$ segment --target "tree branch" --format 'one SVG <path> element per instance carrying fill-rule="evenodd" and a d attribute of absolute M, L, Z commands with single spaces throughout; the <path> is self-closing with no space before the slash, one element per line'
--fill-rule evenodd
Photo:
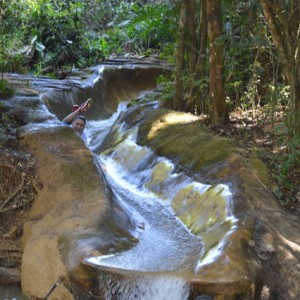
<path fill-rule="evenodd" d="M 272 35 L 274 43 L 279 50 L 284 59 L 287 60 L 289 56 L 287 50 L 283 41 L 282 31 L 276 19 L 278 8 L 277 2 L 274 3 L 268 0 L 260 0 L 261 5 L 268 25 Z"/>

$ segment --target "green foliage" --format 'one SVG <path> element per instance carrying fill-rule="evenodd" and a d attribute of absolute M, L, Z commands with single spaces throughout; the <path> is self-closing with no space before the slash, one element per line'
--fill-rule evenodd
<path fill-rule="evenodd" d="M 137 1 L 124 1 L 92 0 L 88 1 L 70 0 L 57 1 L 51 0 L 38 0 L 28 1 L 11 0 L 2 3 L 0 14 L 1 19 L 0 26 L 1 33 L 0 40 L 0 67 L 2 72 L 13 71 L 17 72 L 26 71 L 27 67 L 34 68 L 36 74 L 43 74 L 43 68 L 50 66 L 58 69 L 65 65 L 69 65 L 81 68 L 99 63 L 103 58 L 115 53 L 122 54 L 127 52 L 142 53 L 151 53 L 163 48 L 164 43 L 174 41 L 169 29 L 174 25 L 172 10 L 170 6 L 164 3 L 144 5 Z"/>
<path fill-rule="evenodd" d="M 160 58 L 165 59 L 166 59 L 168 63 L 173 64 L 175 64 L 175 55 L 177 46 L 175 40 L 173 41 L 164 43 L 163 47 L 160 52 Z"/>
<path fill-rule="evenodd" d="M 277 157 L 278 161 L 276 162 L 277 172 L 276 179 L 278 183 L 278 186 L 275 191 L 275 195 L 279 200 L 282 205 L 287 207 L 294 202 L 292 198 L 293 195 L 296 195 L 299 189 L 300 167 L 300 136 L 294 136 L 288 144 L 288 152 L 280 157 Z"/>
<path fill-rule="evenodd" d="M 250 11 L 253 17 L 259 13 L 255 4 L 251 2 L 238 2 L 234 1 L 224 7 L 225 13 L 224 27 L 225 41 L 225 66 L 226 72 L 225 76 L 226 80 L 226 93 L 229 99 L 231 99 L 229 108 L 234 109 L 238 107 L 245 109 L 251 107 L 257 103 L 258 94 L 257 90 L 261 82 L 261 77 L 264 71 L 264 66 L 260 63 L 258 53 L 261 52 L 260 48 L 264 49 L 266 45 L 266 40 L 264 35 L 264 31 L 260 29 L 259 34 L 257 34 L 257 28 L 262 25 L 256 21 L 251 20 Z M 256 27 L 252 24 L 257 24 Z"/>
<path fill-rule="evenodd" d="M 26 2 L 13 0 L 11 1 L 2 1 L 0 9 L 0 72 L 18 72 L 22 73 L 24 71 L 23 66 L 25 59 L 24 55 L 26 51 L 23 47 L 24 45 L 22 41 L 24 38 L 24 23 L 26 19 L 26 11 L 27 7 Z"/>
<path fill-rule="evenodd" d="M 128 27 L 129 36 L 135 37 L 136 41 L 138 36 L 140 40 L 138 41 L 141 45 L 141 47 L 147 48 L 161 48 L 161 44 L 172 41 L 171 29 L 175 27 L 171 19 L 172 13 L 169 6 L 170 5 L 162 4 L 160 5 L 147 5 L 142 8 L 136 5 L 133 8 L 135 15 L 132 21 Z"/>
<path fill-rule="evenodd" d="M 162 92 L 161 95 L 161 100 L 167 108 L 168 105 L 171 105 L 171 102 L 174 96 L 174 85 L 173 83 L 174 79 L 173 75 L 170 79 L 170 76 L 160 75 L 157 79 L 157 83 L 158 83 Z"/>
<path fill-rule="evenodd" d="M 19 55 L 23 55 L 23 61 L 19 64 L 32 67 L 38 66 L 37 73 L 39 73 L 41 64 L 45 66 L 52 66 L 59 68 L 63 65 L 74 64 L 81 59 L 80 66 L 90 65 L 98 61 L 102 56 L 100 45 L 93 44 L 93 38 L 89 35 L 91 31 L 86 27 L 87 23 L 84 21 L 86 4 L 75 0 L 70 1 L 38 0 L 28 2 L 13 0 L 9 3 L 5 1 L 1 12 L 2 20 L 0 27 L 2 34 L 0 38 L 1 42 L 1 50 L 0 65 L 3 71 L 12 70 L 6 66 L 12 64 L 7 58 Z M 82 61 L 81 57 L 88 57 Z M 88 42 L 92 40 L 92 45 Z M 4 61 L 9 62 L 4 65 Z"/>
<path fill-rule="evenodd" d="M 30 33 L 40 43 L 35 46 L 41 45 L 45 48 L 34 48 L 40 52 L 41 58 L 33 57 L 35 62 L 42 61 L 49 65 L 59 67 L 65 64 L 71 64 L 77 61 L 81 57 L 93 55 L 89 48 L 89 44 L 86 44 L 86 40 L 84 26 L 81 16 L 84 7 L 82 3 L 78 1 L 59 2 L 50 1 L 42 2 L 31 11 L 32 21 Z"/>
<path fill-rule="evenodd" d="M 14 118 L 5 111 L 0 101 L 0 103 L 0 146 L 1 146 L 6 142 L 8 141 L 11 135 L 15 133 L 16 127 L 17 127 Z"/>
<path fill-rule="evenodd" d="M 147 4 L 144 6 L 139 5 L 138 1 L 129 3 L 122 1 L 120 5 L 114 12 L 113 20 L 110 24 L 110 28 L 102 36 L 102 45 L 105 47 L 101 50 L 105 53 L 114 54 L 112 53 L 120 54 L 125 52 L 144 53 L 151 53 L 151 48 L 153 52 L 164 49 L 164 45 L 174 42 L 174 37 L 172 34 L 175 23 L 174 13 L 172 9 L 169 5 L 163 3 L 154 5 L 155 4 Z"/>
<path fill-rule="evenodd" d="M 14 93 L 14 89 L 11 84 L 10 84 L 5 80 L 0 80 L 0 99 L 4 99 L 9 97 L 13 95 Z"/>

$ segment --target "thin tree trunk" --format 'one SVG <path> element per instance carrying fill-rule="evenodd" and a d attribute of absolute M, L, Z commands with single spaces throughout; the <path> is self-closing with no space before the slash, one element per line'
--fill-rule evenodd
<path fill-rule="evenodd" d="M 195 81 L 200 81 L 198 80 L 203 79 L 207 76 L 206 69 L 207 56 L 206 54 L 208 34 L 207 8 L 207 0 L 201 0 L 200 7 L 200 19 L 198 33 L 199 31 L 199 45 L 198 47 L 199 51 L 197 59 Z M 195 102 L 197 113 L 205 112 L 204 108 L 207 97 L 207 91 L 204 92 L 205 96 L 203 98 L 203 93 L 202 88 L 198 84 L 196 93 L 197 97 Z"/>
<path fill-rule="evenodd" d="M 288 71 L 291 77 L 290 80 L 291 93 L 290 98 L 290 114 L 288 118 L 288 126 L 292 134 L 292 135 L 296 135 L 300 136 L 300 72 L 299 68 L 300 64 L 297 65 L 299 66 L 295 66 L 291 72 L 291 69 Z"/>
<path fill-rule="evenodd" d="M 188 17 L 189 15 L 188 22 L 188 49 L 189 65 L 188 63 L 189 68 L 188 72 L 190 80 L 188 89 L 189 91 L 187 97 L 186 96 L 185 110 L 188 111 L 192 112 L 194 108 L 194 97 L 195 97 L 194 93 L 196 69 L 196 64 L 197 60 L 196 53 L 197 44 L 196 35 L 196 5 L 195 0 L 190 0 L 188 3 Z"/>
<path fill-rule="evenodd" d="M 211 124 L 215 125 L 219 125 L 227 123 L 229 119 L 226 109 L 224 83 L 223 77 L 224 67 L 224 46 L 222 40 L 222 30 L 221 7 L 221 0 L 209 0 L 207 3 L 208 31 L 208 33 L 210 44 L 210 74 L 209 79 L 210 88 L 209 86 L 210 109 L 210 120 Z"/>
<path fill-rule="evenodd" d="M 284 74 L 290 86 L 290 112 L 288 117 L 289 128 L 293 135 L 300 135 L 300 52 L 299 46 L 300 32 L 300 6 L 299 1 L 293 1 L 285 3 L 278 1 L 260 0 L 261 5 L 274 43 L 278 51 L 280 59 L 284 69 Z"/>
<path fill-rule="evenodd" d="M 185 36 L 186 32 L 187 18 L 188 0 L 183 0 L 181 4 L 180 15 L 179 25 L 178 44 L 177 42 L 178 47 L 176 56 L 175 79 L 174 85 L 175 93 L 174 95 L 172 108 L 176 110 L 183 110 L 183 92 L 182 79 L 184 72 L 184 63 L 185 41 Z"/>

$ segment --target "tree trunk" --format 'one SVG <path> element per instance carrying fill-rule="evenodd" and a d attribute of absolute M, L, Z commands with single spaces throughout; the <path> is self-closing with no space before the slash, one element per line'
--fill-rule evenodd
<path fill-rule="evenodd" d="M 201 0 L 200 13 L 200 19 L 198 33 L 199 31 L 199 47 L 198 45 L 199 52 L 196 69 L 195 81 L 203 80 L 207 76 L 206 69 L 207 56 L 206 54 L 208 34 L 207 7 L 207 0 Z M 196 108 L 198 113 L 205 112 L 205 108 L 207 100 L 207 90 L 202 90 L 204 85 L 200 86 L 198 83 L 196 94 L 197 97 L 195 102 Z"/>
<path fill-rule="evenodd" d="M 183 0 L 181 4 L 180 13 L 179 28 L 178 41 L 177 43 L 178 47 L 176 56 L 175 79 L 174 85 L 175 93 L 174 95 L 172 108 L 176 110 L 183 110 L 183 90 L 182 79 L 184 72 L 184 63 L 185 43 L 185 39 L 187 20 L 188 0 Z"/>
<path fill-rule="evenodd" d="M 196 53 L 197 44 L 196 35 L 196 5 L 195 0 L 190 0 L 188 3 L 188 17 L 189 15 L 188 22 L 188 58 L 189 56 L 188 73 L 190 78 L 189 81 L 188 89 L 189 91 L 185 101 L 185 110 L 188 111 L 192 112 L 194 108 L 194 97 L 195 97 L 194 93 L 196 69 L 196 60 L 197 62 Z"/>
<path fill-rule="evenodd" d="M 285 78 L 286 78 L 290 86 L 290 113 L 288 117 L 289 128 L 293 135 L 300 135 L 300 60 L 299 39 L 300 31 L 299 33 L 300 21 L 300 6 L 299 1 L 278 1 L 260 0 L 264 15 L 272 36 L 273 41 L 279 53 L 280 60 L 283 66 Z"/>
<path fill-rule="evenodd" d="M 228 113 L 226 110 L 224 83 L 223 75 L 224 69 L 224 44 L 222 40 L 222 29 L 221 6 L 221 0 L 208 0 L 207 3 L 208 33 L 210 44 L 210 56 L 210 76 L 209 87 L 210 109 L 210 120 L 211 124 L 216 125 L 226 124 L 229 120 Z"/>
<path fill-rule="evenodd" d="M 290 114 L 288 118 L 288 123 L 289 131 L 290 129 L 292 135 L 296 135 L 300 136 L 300 71 L 299 69 L 300 65 L 298 62 L 298 65 L 294 66 L 293 70 L 285 71 L 289 73 L 291 77 L 290 80 L 290 87 L 291 91 L 290 100 Z"/>

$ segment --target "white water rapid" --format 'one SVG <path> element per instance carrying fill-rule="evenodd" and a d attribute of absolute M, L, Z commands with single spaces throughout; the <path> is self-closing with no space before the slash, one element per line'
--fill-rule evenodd
<path fill-rule="evenodd" d="M 95 121 L 89 122 L 87 129 L 90 146 L 103 170 L 107 181 L 120 205 L 136 220 L 134 231 L 140 233 L 136 237 L 139 243 L 125 251 L 121 249 L 105 255 L 91 257 L 86 259 L 86 263 L 100 269 L 114 273 L 130 275 L 132 280 L 123 280 L 106 279 L 104 284 L 100 274 L 100 281 L 105 287 L 107 300 L 112 299 L 118 294 L 118 299 L 164 300 L 173 299 L 183 300 L 188 298 L 189 292 L 189 286 L 186 282 L 186 278 L 197 274 L 204 265 L 212 263 L 221 253 L 227 237 L 234 231 L 236 220 L 231 211 L 231 200 L 232 196 L 228 186 L 222 184 L 217 186 L 206 185 L 199 182 L 195 182 L 185 174 L 176 172 L 175 167 L 171 161 L 163 157 L 158 157 L 149 148 L 140 146 L 136 143 L 137 127 L 127 130 L 123 123 L 115 124 L 120 142 L 105 151 L 97 153 L 100 144 L 120 114 L 126 107 L 126 103 L 121 103 L 117 111 L 109 120 Z M 199 219 L 196 223 L 189 227 L 179 218 L 173 208 L 173 204 L 179 199 L 186 203 L 189 197 L 196 198 L 203 204 L 203 212 L 199 211 Z M 214 240 L 208 242 L 202 236 L 201 231 L 208 236 L 216 236 Z M 193 233 L 194 227 L 200 228 L 200 232 Z"/>
<path fill-rule="evenodd" d="M 118 299 L 123 300 L 139 299 L 140 300 L 187 300 L 190 292 L 190 286 L 183 279 L 167 276 L 157 276 L 155 277 L 139 277 L 134 280 L 120 280 L 116 282 L 112 281 L 106 281 L 105 284 L 106 291 L 105 296 L 106 299 L 112 299 L 116 294 L 119 295 Z"/>

